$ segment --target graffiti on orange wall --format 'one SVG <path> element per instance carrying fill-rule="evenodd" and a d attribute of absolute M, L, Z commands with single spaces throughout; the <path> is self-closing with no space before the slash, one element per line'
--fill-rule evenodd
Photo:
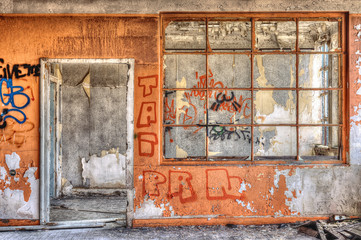
<path fill-rule="evenodd" d="M 141 132 L 139 133 L 138 134 L 138 141 L 139 155 L 141 156 L 152 157 L 154 154 L 154 146 L 158 144 L 158 140 L 157 135 L 158 134 L 145 132 Z"/>
<path fill-rule="evenodd" d="M 26 133 L 27 133 L 34 129 L 35 125 L 33 122 L 27 121 L 20 126 L 15 120 L 10 119 L 7 121 L 7 125 L 5 129 L 0 129 L 0 144 L 4 143 L 8 143 L 14 145 L 19 148 L 20 147 L 25 143 L 27 135 Z"/>
<path fill-rule="evenodd" d="M 156 111 L 156 103 L 154 102 L 142 102 L 141 107 L 138 118 L 137 125 L 138 128 L 146 127 L 150 127 L 152 123 L 156 123 L 157 122 Z"/>
<path fill-rule="evenodd" d="M 142 101 L 140 109 L 138 116 L 137 124 L 137 128 L 142 128 L 151 127 L 151 125 L 157 123 L 156 106 L 156 102 L 152 101 Z M 137 134 L 139 155 L 146 157 L 152 157 L 155 151 L 155 147 L 158 143 L 158 137 L 156 133 L 152 132 L 142 131 Z M 150 76 L 138 77 L 138 86 L 143 88 L 143 97 L 145 98 L 150 96 L 153 92 L 153 88 L 156 88 L 158 85 L 158 75 L 152 75 Z"/>
<path fill-rule="evenodd" d="M 239 192 L 240 186 L 242 182 L 242 178 L 235 176 L 229 176 L 228 169 L 206 169 L 206 195 L 208 200 L 214 200 L 237 199 L 243 199 L 244 195 Z"/>
<path fill-rule="evenodd" d="M 12 79 L 1 78 L 0 83 L 0 98 L 3 105 L 7 107 L 2 109 L 0 116 L 0 129 L 5 128 L 7 123 L 5 119 L 11 118 L 17 122 L 17 123 L 22 124 L 26 121 L 26 114 L 21 110 L 29 105 L 30 101 L 30 97 L 24 93 L 24 88 L 21 86 L 14 86 Z"/>
<path fill-rule="evenodd" d="M 166 183 L 166 176 L 161 173 L 154 171 L 143 171 L 143 179 L 144 177 L 143 184 L 143 197 L 147 195 L 150 196 L 160 196 L 159 184 L 160 185 Z"/>
<path fill-rule="evenodd" d="M 159 172 L 150 170 L 148 171 L 143 171 L 143 197 L 147 196 L 151 197 L 153 196 L 158 197 L 166 192 L 161 193 L 160 186 L 164 184 L 168 181 L 168 192 L 164 195 L 166 195 L 168 199 L 179 198 L 179 200 L 182 204 L 197 201 L 197 195 L 194 190 L 191 182 L 192 178 L 191 173 L 184 171 L 178 171 L 168 170 L 168 180 L 165 175 Z M 166 191 L 166 188 L 163 188 L 163 191 Z"/>
<path fill-rule="evenodd" d="M 191 183 L 192 177 L 192 176 L 189 172 L 183 171 L 175 171 L 169 170 L 168 194 L 168 198 L 180 197 L 179 198 L 180 202 L 183 203 L 192 202 L 197 200 L 197 196 L 195 192 Z"/>
<path fill-rule="evenodd" d="M 0 68 L 1 70 L 2 68 L 2 74 L 0 70 L 0 78 L 13 79 L 18 79 L 26 77 L 33 76 L 37 77 L 40 76 L 40 64 L 35 65 L 27 64 L 15 64 L 13 65 L 9 64 L 5 64 L 4 58 L 0 58 Z"/>
<path fill-rule="evenodd" d="M 150 76 L 138 77 L 138 85 L 139 87 L 143 87 L 143 97 L 146 97 L 151 95 L 153 91 L 153 88 L 157 88 L 158 84 L 158 75 L 152 75 Z"/>

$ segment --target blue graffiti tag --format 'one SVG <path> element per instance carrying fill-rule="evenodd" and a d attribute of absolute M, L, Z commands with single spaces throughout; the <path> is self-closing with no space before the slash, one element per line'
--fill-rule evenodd
<path fill-rule="evenodd" d="M 13 86 L 13 84 L 12 79 L 10 79 L 2 78 L 0 82 L 0 96 L 2 103 L 6 106 L 10 105 L 15 109 L 3 109 L 2 114 L 1 112 L 0 119 L 5 122 L 3 123 L 6 125 L 5 121 L 8 117 L 13 119 L 20 124 L 24 123 L 26 121 L 26 117 L 25 113 L 21 110 L 19 109 L 23 109 L 28 106 L 30 102 L 30 98 L 27 94 L 23 93 L 24 88 L 20 86 Z M 15 96 L 22 96 L 26 98 L 26 103 L 20 106 L 16 105 L 15 102 Z M 11 112 L 17 112 L 23 115 L 23 120 L 20 120 L 14 116 L 8 115 Z M 3 93 L 3 83 L 6 83 L 6 89 L 10 89 L 10 93 Z M 4 98 L 8 96 L 8 100 L 5 103 Z"/>

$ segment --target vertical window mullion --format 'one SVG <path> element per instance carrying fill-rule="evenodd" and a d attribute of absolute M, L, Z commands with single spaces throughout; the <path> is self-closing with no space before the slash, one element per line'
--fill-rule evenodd
<path fill-rule="evenodd" d="M 254 161 L 254 75 L 253 71 L 254 65 L 254 59 L 255 39 L 255 19 L 253 18 L 251 18 L 251 25 L 252 23 L 251 30 L 252 34 L 251 41 L 252 41 L 251 48 L 251 141 L 251 161 Z"/>
<path fill-rule="evenodd" d="M 297 144 L 296 146 L 297 156 L 296 160 L 298 161 L 300 160 L 299 147 L 299 20 L 300 19 L 296 18 L 296 138 Z"/>
<path fill-rule="evenodd" d="M 209 47 L 210 49 L 208 38 L 208 19 L 207 17 L 205 21 L 206 27 L 206 95 L 205 99 L 206 103 L 206 119 L 205 117 L 206 124 L 205 122 L 206 128 L 206 161 L 208 161 L 209 143 L 208 130 L 208 113 L 209 109 L 208 104 L 209 101 L 208 96 L 209 96 L 208 91 L 208 53 Z"/>

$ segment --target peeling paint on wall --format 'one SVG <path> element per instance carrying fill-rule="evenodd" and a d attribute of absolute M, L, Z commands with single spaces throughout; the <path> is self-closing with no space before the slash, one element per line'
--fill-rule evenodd
<path fill-rule="evenodd" d="M 39 208 L 38 204 L 39 198 L 39 180 L 35 178 L 35 174 L 38 168 L 36 167 L 29 167 L 22 176 L 20 172 L 20 156 L 14 152 L 11 154 L 5 154 L 7 170 L 5 167 L 0 167 L 0 206 L 7 206 L 0 208 L 0 218 L 7 219 L 37 219 L 39 216 Z"/>
<path fill-rule="evenodd" d="M 88 161 L 85 160 L 85 158 L 82 158 L 82 165 L 83 169 L 82 174 L 83 180 L 83 184 L 91 188 L 120 188 L 126 185 L 125 179 L 126 181 L 125 165 L 126 157 L 117 151 L 114 153 L 108 153 L 108 151 L 102 152 L 102 157 L 97 157 L 96 155 L 92 155 Z"/>

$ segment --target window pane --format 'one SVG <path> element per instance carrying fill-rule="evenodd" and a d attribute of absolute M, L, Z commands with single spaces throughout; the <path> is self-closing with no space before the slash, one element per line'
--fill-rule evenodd
<path fill-rule="evenodd" d="M 251 123 L 251 91 L 233 90 L 220 90 L 216 91 L 209 91 L 209 96 L 208 108 L 209 106 L 208 115 L 208 119 L 210 124 L 247 124 Z"/>
<path fill-rule="evenodd" d="M 205 50 L 206 46 L 206 26 L 204 21 L 175 21 L 168 24 L 165 30 L 165 51 L 188 51 Z"/>
<path fill-rule="evenodd" d="M 317 51 L 326 52 L 339 50 L 339 34 L 338 21 L 299 21 L 299 47 L 301 51 Z"/>
<path fill-rule="evenodd" d="M 181 158 L 202 157 L 206 156 L 206 127 L 164 127 L 164 152 L 165 158 Z"/>
<path fill-rule="evenodd" d="M 299 88 L 327 88 L 331 87 L 334 88 L 341 87 L 342 85 L 339 72 L 339 55 L 335 54 L 307 54 L 303 55 L 299 55 Z"/>
<path fill-rule="evenodd" d="M 272 126 L 268 127 L 264 126 L 265 127 L 254 127 L 254 136 L 255 140 L 254 147 L 255 160 L 262 160 L 275 158 L 276 159 L 296 159 L 297 153 L 297 140 L 296 127 L 280 126 Z"/>
<path fill-rule="evenodd" d="M 254 119 L 255 123 L 260 124 L 296 124 L 296 102 L 297 100 L 296 95 L 296 91 L 276 90 L 261 90 L 259 91 L 254 91 L 254 102 L 255 106 L 254 111 Z"/>
<path fill-rule="evenodd" d="M 342 105 L 340 97 L 341 91 L 333 90 L 324 90 L 320 91 L 299 91 L 299 124 L 337 124 L 341 123 L 341 112 Z"/>
<path fill-rule="evenodd" d="M 287 50 L 285 51 L 295 50 L 296 36 L 296 23 L 293 21 L 255 21 L 256 46 L 255 47 L 260 50 L 266 51 L 279 50 Z"/>
<path fill-rule="evenodd" d="M 208 154 L 211 159 L 216 160 L 221 160 L 216 158 L 227 157 L 236 157 L 241 158 L 244 160 L 250 160 L 249 156 L 251 155 L 251 140 L 252 142 L 251 133 L 251 127 L 244 127 L 214 126 L 210 126 L 208 135 L 209 137 L 209 150 Z"/>
<path fill-rule="evenodd" d="M 205 91 L 164 91 L 164 124 L 181 124 L 186 125 L 205 124 L 206 109 L 205 100 Z"/>
<path fill-rule="evenodd" d="M 164 80 L 164 88 L 206 88 L 206 55 L 187 55 L 168 55 L 164 56 L 164 65 L 163 65 L 165 77 Z"/>
<path fill-rule="evenodd" d="M 208 33 L 210 46 L 213 51 L 221 51 L 225 52 L 234 51 L 240 51 L 251 50 L 251 22 L 247 21 L 210 21 L 208 24 Z"/>
<path fill-rule="evenodd" d="M 245 55 L 231 55 L 229 54 L 225 55 L 209 55 L 208 58 L 209 70 L 212 75 L 209 76 L 209 88 L 251 88 L 251 60 L 249 56 Z"/>
<path fill-rule="evenodd" d="M 255 56 L 254 61 L 254 86 L 257 88 L 291 88 L 296 86 L 296 55 L 277 55 L 274 54 L 270 55 L 259 55 Z"/>
<path fill-rule="evenodd" d="M 299 127 L 300 147 L 299 152 L 302 159 L 305 160 L 321 160 L 340 159 L 341 133 L 341 128 L 337 127 L 319 126 L 315 127 Z"/>

